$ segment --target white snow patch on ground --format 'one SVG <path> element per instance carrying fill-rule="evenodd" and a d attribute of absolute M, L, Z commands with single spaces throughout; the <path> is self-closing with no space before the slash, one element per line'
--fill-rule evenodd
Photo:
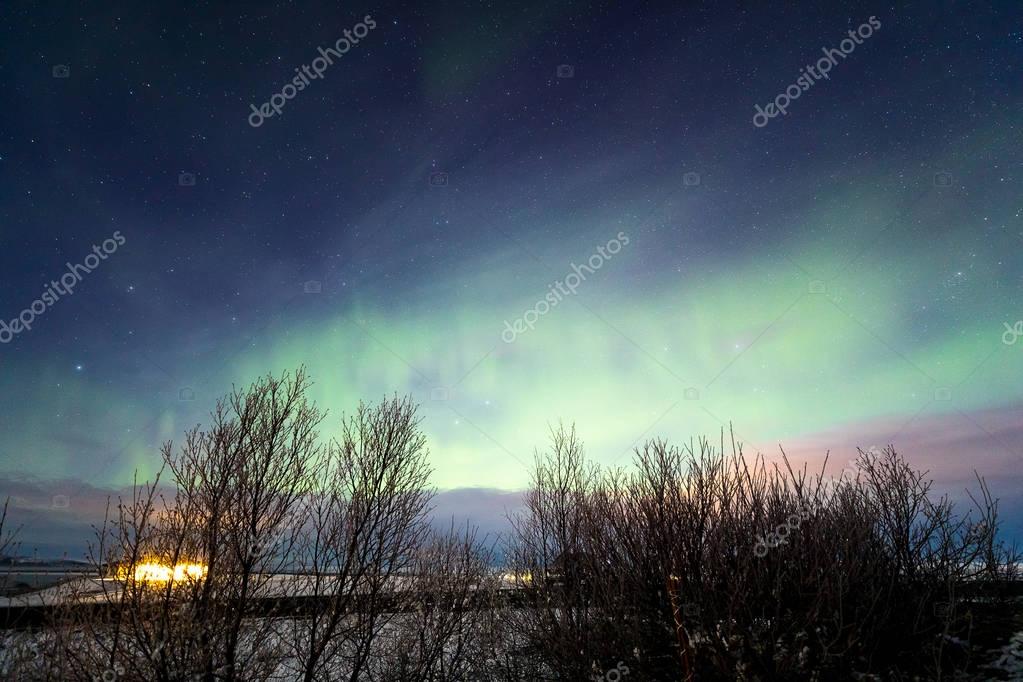
<path fill-rule="evenodd" d="M 1023 630 L 1014 634 L 1006 645 L 999 650 L 992 650 L 997 657 L 994 662 L 988 665 L 989 668 L 1007 673 L 1010 680 L 1023 680 Z"/>

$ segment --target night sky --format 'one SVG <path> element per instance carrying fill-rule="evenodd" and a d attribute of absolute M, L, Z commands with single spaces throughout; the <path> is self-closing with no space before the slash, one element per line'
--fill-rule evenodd
<path fill-rule="evenodd" d="M 1016 536 L 1023 537 L 1023 172 L 1023 10 L 1017 1 L 901 3 L 610 3 L 558 2 L 332 3 L 4 3 L 0 10 L 0 273 L 0 495 L 10 494 L 26 548 L 78 554 L 106 494 L 156 472 L 159 444 L 203 420 L 219 395 L 260 375 L 306 364 L 316 382 L 312 396 L 336 418 L 365 400 L 406 392 L 420 402 L 445 511 L 497 518 L 527 481 L 534 448 L 545 444 L 549 423 L 575 422 L 594 460 L 625 464 L 631 447 L 649 437 L 717 439 L 730 422 L 748 451 L 820 461 L 827 450 L 842 465 L 861 447 L 890 444 L 957 497 L 978 471 L 987 476 Z M 785 112 L 754 124 L 754 115 L 803 78 Z M 845 42 L 825 79 L 805 71 Z M 249 115 L 275 100 L 281 111 L 253 126 Z M 72 294 L 54 288 L 79 263 Z M 318 52 L 349 47 L 327 65 Z"/>

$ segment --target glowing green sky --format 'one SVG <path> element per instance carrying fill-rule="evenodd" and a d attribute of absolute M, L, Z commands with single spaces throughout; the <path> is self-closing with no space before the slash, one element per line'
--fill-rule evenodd
<path fill-rule="evenodd" d="M 95 205 L 119 204 L 116 221 L 78 198 L 61 217 L 59 201 L 31 203 L 18 210 L 91 239 L 115 222 L 129 239 L 116 258 L 3 357 L 0 471 L 8 475 L 79 479 L 96 485 L 123 484 L 156 468 L 158 444 L 202 420 L 217 396 L 262 374 L 307 365 L 316 383 L 313 396 L 334 415 L 391 393 L 409 393 L 420 402 L 439 486 L 523 487 L 533 448 L 544 444 L 549 423 L 574 421 L 596 460 L 621 463 L 632 446 L 646 437 L 713 436 L 730 421 L 740 437 L 765 450 L 823 433 L 842 434 L 838 448 L 891 434 L 876 425 L 965 414 L 980 423 L 986 410 L 1018 410 L 1023 398 L 1023 344 L 1002 345 L 1003 325 L 1021 319 L 1020 93 L 1004 87 L 1002 65 L 979 58 L 955 72 L 922 72 L 906 61 L 898 32 L 883 33 L 844 70 L 842 87 L 820 84 L 802 110 L 762 131 L 748 124 L 749 103 L 786 83 L 804 58 L 770 44 L 744 83 L 719 77 L 749 69 L 749 58 L 727 52 L 710 68 L 699 61 L 718 35 L 689 22 L 654 41 L 632 40 L 628 53 L 602 39 L 571 80 L 554 78 L 554 66 L 574 57 L 543 25 L 575 14 L 568 4 L 533 14 L 510 8 L 490 23 L 453 12 L 436 15 L 437 29 L 409 38 L 402 20 L 381 21 L 380 40 L 345 72 L 344 93 L 379 93 L 368 114 L 346 100 L 328 127 L 309 133 L 314 100 L 288 110 L 297 123 L 240 145 L 225 122 L 223 147 L 205 156 L 228 159 L 215 193 L 188 205 L 185 197 L 94 186 Z M 631 242 L 515 343 L 501 342 L 502 329 L 620 230 Z M 8 307 L 15 311 L 80 248 L 78 242 L 29 265 Z M 91 178 L 95 169 L 66 162 L 60 177 Z M 451 171 L 449 185 L 434 188 L 425 179 L 435 170 Z M 240 167 L 257 185 L 224 189 Z M 961 117 L 942 119 L 934 102 L 962 106 Z M 960 81 L 986 95 L 949 97 Z M 322 294 L 301 294 L 306 279 L 322 280 Z M 28 239 L 40 229 L 26 219 L 15 234 Z M 404 71 L 373 60 L 392 52 Z M 952 176 L 951 186 L 935 186 L 937 172 Z M 653 20 L 632 31 L 661 31 Z M 288 153 L 267 154 L 272 139 Z"/>
<path fill-rule="evenodd" d="M 1004 345 L 1005 325 L 1023 327 L 1023 107 L 1018 0 L 863 6 L 846 3 L 629 3 L 528 0 L 512 3 L 264 3 L 153 5 L 111 0 L 70 21 L 63 8 L 26 4 L 0 25 L 5 92 L 13 94 L 0 119 L 0 326 L 23 312 L 52 281 L 117 230 L 126 243 L 15 338 L 0 328 L 0 498 L 12 496 L 15 522 L 55 556 L 80 546 L 112 490 L 157 471 L 160 444 L 205 421 L 217 398 L 264 375 L 306 366 L 315 382 L 312 398 L 331 412 L 324 436 L 360 401 L 408 393 L 419 403 L 436 476 L 453 513 L 500 516 L 502 506 L 526 485 L 533 453 L 558 421 L 574 422 L 592 457 L 603 464 L 627 463 L 631 447 L 650 437 L 714 439 L 731 422 L 739 439 L 773 458 L 779 445 L 809 463 L 830 450 L 843 463 L 860 447 L 893 443 L 910 462 L 959 497 L 977 469 L 1009 504 L 1015 536 L 1023 539 L 1023 338 Z M 755 108 L 776 100 L 808 65 L 874 14 L 881 26 L 765 127 L 754 122 Z M 511 344 L 502 331 L 620 232 L 630 242 Z M 368 13 L 377 26 L 291 101 L 282 88 Z M 288 101 L 284 112 L 253 128 L 249 108 L 275 97 Z"/>
<path fill-rule="evenodd" d="M 390 392 L 411 393 L 422 405 L 438 486 L 524 486 L 532 449 L 543 444 L 548 423 L 574 420 L 597 460 L 619 462 L 636 441 L 654 434 L 679 439 L 716 432 L 730 419 L 741 437 L 766 449 L 809 433 L 855 427 L 877 419 L 1001 407 L 1019 402 L 1023 355 L 1000 341 L 1014 299 L 1005 281 L 1019 257 L 1000 253 L 1002 243 L 952 225 L 940 197 L 915 209 L 913 224 L 947 224 L 930 239 L 910 241 L 892 231 L 880 234 L 873 249 L 850 248 L 884 227 L 883 216 L 899 213 L 889 193 L 861 194 L 815 205 L 792 219 L 796 237 L 769 250 L 751 248 L 711 258 L 679 258 L 677 268 L 650 272 L 645 264 L 665 259 L 665 225 L 695 221 L 684 196 L 657 219 L 629 228 L 630 216 L 583 215 L 565 244 L 540 246 L 547 226 L 524 227 L 527 242 L 545 253 L 541 264 L 512 241 L 448 274 L 391 298 L 386 306 L 364 301 L 326 313 L 314 294 L 299 299 L 287 317 L 273 321 L 251 344 L 228 343 L 224 362 L 195 359 L 202 368 L 196 402 L 182 404 L 169 394 L 155 415 L 149 402 L 89 381 L 85 374 L 48 391 L 56 379 L 42 375 L 32 401 L 57 398 L 57 410 L 75 410 L 79 421 L 105 425 L 91 436 L 101 444 L 106 427 L 122 441 L 133 435 L 116 425 L 154 423 L 106 472 L 79 465 L 75 458 L 80 443 L 53 441 L 45 414 L 22 414 L 21 447 L 44 442 L 50 456 L 31 467 L 38 474 L 61 469 L 120 483 L 130 480 L 132 465 L 151 473 L 157 453 L 148 441 L 176 437 L 232 381 L 243 383 L 260 374 L 306 364 L 315 379 L 314 398 L 336 415 L 363 399 L 377 399 Z M 500 340 L 501 329 L 544 295 L 548 286 L 622 229 L 632 241 L 580 286 L 579 293 L 540 318 L 535 328 L 508 345 Z M 1019 228 L 1019 208 L 1010 203 L 966 219 Z M 675 228 L 679 252 L 686 252 L 684 228 Z M 938 389 L 948 387 L 951 401 L 934 400 Z"/>

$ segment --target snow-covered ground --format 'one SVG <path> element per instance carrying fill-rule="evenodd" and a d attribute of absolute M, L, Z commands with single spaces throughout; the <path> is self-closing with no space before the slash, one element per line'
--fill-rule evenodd
<path fill-rule="evenodd" d="M 1019 631 L 1012 636 L 1007 644 L 1000 649 L 993 651 L 996 659 L 986 667 L 1008 674 L 1010 680 L 1023 680 L 1023 631 Z"/>

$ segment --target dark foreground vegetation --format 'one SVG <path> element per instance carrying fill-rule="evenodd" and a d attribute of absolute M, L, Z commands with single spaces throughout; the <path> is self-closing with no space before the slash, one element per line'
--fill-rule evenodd
<path fill-rule="evenodd" d="M 1012 595 L 1018 556 L 998 540 L 997 504 L 980 478 L 971 509 L 961 512 L 932 494 L 926 476 L 909 468 L 893 449 L 865 452 L 838 479 L 744 457 L 740 446 L 698 442 L 682 448 L 654 439 L 638 449 L 629 468 L 604 470 L 588 462 L 573 428 L 554 429 L 550 451 L 537 456 L 532 487 L 507 539 L 479 538 L 470 527 L 439 531 L 430 524 L 430 467 L 414 404 L 394 398 L 343 417 L 336 438 L 320 437 L 324 414 L 305 398 L 309 380 L 301 370 L 233 392 L 214 409 L 209 426 L 163 448 L 162 474 L 112 506 L 91 550 L 96 578 L 70 581 L 48 595 L 43 625 L 7 634 L 0 678 L 26 680 L 500 680 L 925 680 L 998 678 L 985 649 L 1023 627 Z M 178 566 L 178 575 L 162 576 L 155 569 Z"/>

